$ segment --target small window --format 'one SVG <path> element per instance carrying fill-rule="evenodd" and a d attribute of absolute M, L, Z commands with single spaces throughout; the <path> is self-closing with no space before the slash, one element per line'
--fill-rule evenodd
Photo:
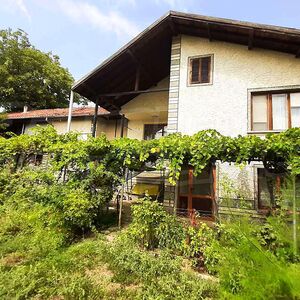
<path fill-rule="evenodd" d="M 144 127 L 144 139 L 147 140 L 157 139 L 165 135 L 166 135 L 167 124 L 145 124 Z"/>
<path fill-rule="evenodd" d="M 210 56 L 204 56 L 202 57 L 190 58 L 189 63 L 190 64 L 189 69 L 190 74 L 189 77 L 189 83 L 192 84 L 204 84 L 211 83 L 212 75 L 212 69 L 211 65 L 212 57 Z"/>
<path fill-rule="evenodd" d="M 256 94 L 252 95 L 252 120 L 251 129 L 254 131 L 283 130 L 293 127 L 300 127 L 300 92 L 280 93 L 273 92 L 273 93 L 260 94 Z"/>

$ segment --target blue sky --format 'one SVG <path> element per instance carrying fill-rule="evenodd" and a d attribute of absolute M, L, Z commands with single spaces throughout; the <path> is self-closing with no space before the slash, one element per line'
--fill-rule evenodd
<path fill-rule="evenodd" d="M 300 6 L 300 0 L 256 0 L 246 1 L 238 0 L 152 0 L 147 1 L 137 0 L 12 0 L 0 0 L 0 28 L 4 29 L 10 27 L 14 29 L 21 28 L 27 32 L 32 43 L 38 48 L 44 51 L 50 51 L 60 56 L 62 65 L 68 68 L 75 78 L 79 79 L 102 61 L 112 54 L 125 43 L 169 10 L 175 10 L 213 16 L 292 27 L 300 28 L 300 20 L 299 16 Z"/>

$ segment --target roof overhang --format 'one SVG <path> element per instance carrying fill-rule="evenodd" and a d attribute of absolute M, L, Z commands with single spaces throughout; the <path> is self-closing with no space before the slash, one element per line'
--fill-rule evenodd
<path fill-rule="evenodd" d="M 171 42 L 172 36 L 182 34 L 207 38 L 210 40 L 224 41 L 243 45 L 247 46 L 249 50 L 253 48 L 262 48 L 292 54 L 296 57 L 300 57 L 300 30 L 298 29 L 231 20 L 171 11 L 151 25 L 118 51 L 73 85 L 72 90 L 82 95 L 95 102 L 98 98 L 99 105 L 110 111 L 118 110 L 123 105 L 139 94 L 138 92 L 129 94 L 128 91 L 134 91 L 136 83 L 137 70 L 139 70 L 139 90 L 143 91 L 148 89 L 167 76 L 170 71 L 170 64 Z"/>

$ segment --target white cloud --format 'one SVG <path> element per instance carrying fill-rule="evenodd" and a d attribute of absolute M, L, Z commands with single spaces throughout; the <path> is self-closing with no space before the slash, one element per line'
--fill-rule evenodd
<path fill-rule="evenodd" d="M 78 23 L 86 23 L 91 25 L 102 30 L 114 32 L 119 36 L 133 36 L 138 33 L 138 29 L 136 25 L 124 17 L 118 12 L 113 10 L 108 12 L 101 11 L 97 6 L 91 4 L 86 1 L 64 0 L 57 0 L 57 6 L 62 12 L 74 21 Z"/>
<path fill-rule="evenodd" d="M 179 10 L 187 11 L 190 6 L 194 3 L 194 0 L 155 0 L 156 5 L 160 5 L 163 4 L 167 5 L 170 9 Z"/>
<path fill-rule="evenodd" d="M 27 7 L 24 0 L 2 0 L 1 3 L 2 8 L 12 11 L 18 11 L 22 13 L 30 22 L 31 20 L 31 16 Z"/>

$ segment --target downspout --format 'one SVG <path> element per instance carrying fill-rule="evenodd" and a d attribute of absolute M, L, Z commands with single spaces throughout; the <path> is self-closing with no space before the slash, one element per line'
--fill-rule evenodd
<path fill-rule="evenodd" d="M 71 90 L 69 104 L 68 120 L 67 125 L 67 132 L 70 132 L 71 127 L 72 113 L 73 106 L 74 94 L 73 90 Z"/>

